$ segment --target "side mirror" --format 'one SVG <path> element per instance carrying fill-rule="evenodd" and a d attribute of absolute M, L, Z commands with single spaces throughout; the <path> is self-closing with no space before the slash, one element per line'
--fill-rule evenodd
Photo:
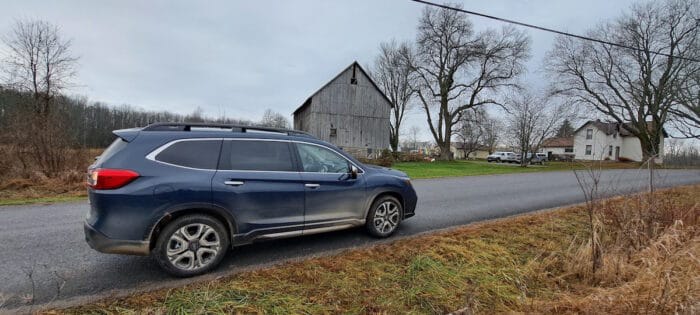
<path fill-rule="evenodd" d="M 356 166 L 352 165 L 350 165 L 349 170 L 349 174 L 351 179 L 356 179 L 358 176 L 358 170 Z"/>

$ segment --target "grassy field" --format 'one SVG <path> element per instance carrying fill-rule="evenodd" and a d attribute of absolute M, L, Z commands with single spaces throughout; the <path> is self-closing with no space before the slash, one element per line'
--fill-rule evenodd
<path fill-rule="evenodd" d="M 272 314 L 341 313 L 424 314 L 446 313 L 459 310 L 469 313 L 521 312 L 548 313 L 694 313 L 699 311 L 700 289 L 699 261 L 700 249 L 699 217 L 700 185 L 658 191 L 653 199 L 643 195 L 612 199 L 601 204 L 599 219 L 607 226 L 599 241 L 603 247 L 605 267 L 593 275 L 590 270 L 589 230 L 585 207 L 580 206 L 477 224 L 446 231 L 397 240 L 389 243 L 351 250 L 330 256 L 313 258 L 241 273 L 211 281 L 195 283 L 184 287 L 134 294 L 124 298 L 113 298 L 71 308 L 45 311 L 50 314 L 177 313 L 268 313 Z M 627 230 L 614 228 L 615 217 L 621 213 L 634 215 L 645 200 L 654 200 L 656 206 L 641 208 L 677 215 L 663 217 L 677 223 L 661 223 L 646 241 L 629 246 L 624 242 Z"/>
<path fill-rule="evenodd" d="M 513 173 L 525 173 L 549 171 L 559 171 L 585 168 L 588 164 L 577 162 L 550 162 L 543 166 L 537 165 L 533 165 L 523 168 L 516 164 L 500 163 L 488 163 L 485 161 L 474 161 L 456 160 L 458 161 L 443 162 L 439 161 L 433 162 L 402 162 L 396 163 L 391 167 L 405 172 L 412 178 L 416 179 L 421 178 L 432 178 L 462 176 L 487 175 Z M 634 163 L 604 162 L 597 164 L 607 169 L 632 168 L 638 168 L 640 164 Z"/>

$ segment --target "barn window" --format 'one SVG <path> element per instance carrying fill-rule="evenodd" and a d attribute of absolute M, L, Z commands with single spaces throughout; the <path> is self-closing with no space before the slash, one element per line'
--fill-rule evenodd
<path fill-rule="evenodd" d="M 356 66 L 357 65 L 353 64 L 353 69 L 352 76 L 350 80 L 350 84 L 357 85 L 356 70 Z"/>
<path fill-rule="evenodd" d="M 330 137 L 337 137 L 337 128 L 330 128 Z"/>

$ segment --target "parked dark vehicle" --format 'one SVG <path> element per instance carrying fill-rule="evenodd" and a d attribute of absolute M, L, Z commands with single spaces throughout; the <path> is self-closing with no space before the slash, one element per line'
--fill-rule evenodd
<path fill-rule="evenodd" d="M 533 153 L 529 153 L 528 152 L 527 157 L 529 160 L 529 164 L 535 164 L 544 165 L 544 163 L 548 161 L 547 157 L 545 153 L 536 153 L 533 157 Z M 521 163 L 522 159 L 522 154 L 516 154 L 515 162 L 517 163 Z"/>
<path fill-rule="evenodd" d="M 117 138 L 88 170 L 88 188 L 90 209 L 84 226 L 87 243 L 94 249 L 105 253 L 152 255 L 161 267 L 175 276 L 192 276 L 207 272 L 220 263 L 229 248 L 257 241 L 325 232 L 364 225 L 370 234 L 377 237 L 388 237 L 396 231 L 401 221 L 414 215 L 417 196 L 406 173 L 386 168 L 364 165 L 338 148 L 299 131 L 241 126 L 204 124 L 158 123 L 142 128 L 113 131 Z"/>

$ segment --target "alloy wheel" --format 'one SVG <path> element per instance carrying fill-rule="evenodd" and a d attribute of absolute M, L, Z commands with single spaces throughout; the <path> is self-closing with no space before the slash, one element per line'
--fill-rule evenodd
<path fill-rule="evenodd" d="M 206 224 L 200 223 L 192 223 L 184 226 L 176 230 L 170 237 L 167 244 L 167 257 L 171 264 L 181 270 L 194 270 L 202 268 L 208 265 L 214 260 L 221 249 L 220 237 L 215 229 Z"/>
<path fill-rule="evenodd" d="M 383 234 L 387 234 L 390 233 L 398 226 L 400 218 L 400 213 L 398 205 L 394 202 L 390 201 L 385 201 L 378 205 L 374 213 L 373 223 L 376 230 Z"/>

